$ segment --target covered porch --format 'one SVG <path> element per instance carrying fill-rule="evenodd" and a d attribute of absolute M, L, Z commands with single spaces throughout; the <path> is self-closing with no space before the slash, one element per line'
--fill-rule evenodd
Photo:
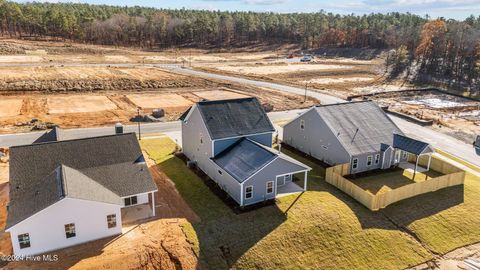
<path fill-rule="evenodd" d="M 430 169 L 432 155 L 435 151 L 430 145 L 424 142 L 417 140 L 398 134 L 394 134 L 394 141 L 393 146 L 396 151 L 396 155 L 400 155 L 400 150 L 409 154 L 406 161 L 399 162 L 398 167 L 403 169 L 412 173 L 414 179 L 417 172 L 420 173 L 428 172 Z M 427 156 L 428 158 L 427 166 L 423 167 L 419 166 L 419 159 L 423 156 Z"/>
<path fill-rule="evenodd" d="M 308 170 L 303 170 L 305 171 L 295 172 L 290 174 L 280 175 L 276 177 L 275 187 L 276 187 L 275 193 L 275 197 L 282 197 L 301 192 L 305 192 L 307 190 L 308 178 Z"/>
<path fill-rule="evenodd" d="M 155 216 L 155 191 L 150 193 L 140 194 L 123 198 L 125 205 L 121 210 L 122 220 L 122 224 L 130 224 L 135 223 L 141 220 L 147 219 Z"/>

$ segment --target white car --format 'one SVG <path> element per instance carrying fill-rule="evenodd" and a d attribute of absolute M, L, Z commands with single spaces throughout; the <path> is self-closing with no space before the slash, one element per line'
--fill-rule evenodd
<path fill-rule="evenodd" d="M 313 56 L 309 54 L 307 54 L 303 56 L 300 60 L 302 62 L 309 62 L 313 60 Z"/>

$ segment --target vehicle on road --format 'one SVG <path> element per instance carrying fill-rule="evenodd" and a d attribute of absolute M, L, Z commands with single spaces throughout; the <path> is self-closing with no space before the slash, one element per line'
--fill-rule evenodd
<path fill-rule="evenodd" d="M 310 54 L 306 54 L 299 60 L 302 62 L 309 62 L 313 60 L 313 56 Z"/>
<path fill-rule="evenodd" d="M 477 135 L 476 139 L 473 143 L 474 147 L 478 149 L 480 149 L 480 135 Z"/>

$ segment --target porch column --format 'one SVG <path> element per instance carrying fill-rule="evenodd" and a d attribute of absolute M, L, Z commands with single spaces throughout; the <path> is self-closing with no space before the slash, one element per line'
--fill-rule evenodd
<path fill-rule="evenodd" d="M 427 167 L 427 170 L 428 172 L 430 167 L 432 154 L 429 154 L 429 159 Z"/>
<path fill-rule="evenodd" d="M 419 158 L 421 156 L 417 155 L 416 154 L 416 159 L 415 168 L 414 169 L 413 179 L 414 181 L 415 177 L 417 170 Z"/>
<path fill-rule="evenodd" d="M 308 171 L 305 171 L 304 178 L 304 189 L 302 190 L 307 191 L 307 179 Z"/>
<path fill-rule="evenodd" d="M 152 216 L 155 217 L 155 202 L 154 193 L 156 192 L 153 192 L 151 193 L 152 197 Z"/>

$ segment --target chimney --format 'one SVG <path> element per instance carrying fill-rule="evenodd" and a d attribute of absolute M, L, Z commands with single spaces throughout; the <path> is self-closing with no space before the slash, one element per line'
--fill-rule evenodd
<path fill-rule="evenodd" d="M 116 125 L 115 123 L 115 134 L 123 134 L 123 125 L 121 123 L 117 123 Z"/>

